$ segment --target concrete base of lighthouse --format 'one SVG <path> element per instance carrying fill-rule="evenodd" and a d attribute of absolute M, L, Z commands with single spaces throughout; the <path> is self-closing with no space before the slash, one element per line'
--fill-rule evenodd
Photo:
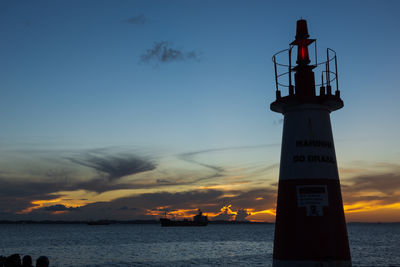
<path fill-rule="evenodd" d="M 292 266 L 301 267 L 347 267 L 352 266 L 350 265 L 352 264 L 347 261 L 326 261 L 322 262 L 318 261 L 286 261 L 274 260 L 273 262 L 273 266 L 276 267 L 294 267 Z"/>
<path fill-rule="evenodd" d="M 326 105 L 318 104 L 298 104 L 291 106 L 285 106 L 283 112 L 284 122 L 278 195 L 273 261 L 273 267 L 288 266 L 351 266 L 351 262 L 338 173 L 330 119 L 330 110 Z"/>

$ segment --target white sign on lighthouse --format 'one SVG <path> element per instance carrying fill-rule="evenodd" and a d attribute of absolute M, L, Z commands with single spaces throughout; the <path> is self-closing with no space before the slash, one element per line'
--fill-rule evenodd
<path fill-rule="evenodd" d="M 276 220 L 273 259 L 273 267 L 290 266 L 312 267 L 321 266 L 351 266 L 350 252 L 341 194 L 337 164 L 330 120 L 330 113 L 343 107 L 338 84 L 336 53 L 331 49 L 327 49 L 327 58 L 326 62 L 311 64 L 309 55 L 308 46 L 314 44 L 316 52 L 315 39 L 309 39 L 307 24 L 304 19 L 297 21 L 296 37 L 287 50 L 281 51 L 273 57 L 275 67 L 276 89 L 276 99 L 270 106 L 272 111 L 283 114 L 284 118 Z M 323 67 L 319 94 L 316 93 L 314 73 L 319 67 Z M 288 96 L 282 96 L 280 89 L 281 84 L 280 80 L 285 75 L 288 81 Z M 277 55 L 288 51 L 289 63 L 285 65 L 277 62 Z M 296 66 L 292 66 L 291 50 L 297 48 L 297 54 Z M 281 74 L 276 70 L 280 67 L 285 67 L 285 72 Z M 335 83 L 337 89 L 332 93 L 331 81 Z M 292 86 L 292 75 L 295 81 Z"/>

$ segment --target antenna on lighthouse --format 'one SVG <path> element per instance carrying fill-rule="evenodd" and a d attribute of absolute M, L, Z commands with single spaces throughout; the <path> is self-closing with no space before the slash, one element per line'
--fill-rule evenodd
<path fill-rule="evenodd" d="M 276 217 L 273 259 L 273 267 L 290 266 L 312 267 L 323 266 L 336 267 L 351 266 L 350 252 L 341 194 L 337 163 L 330 120 L 330 113 L 343 107 L 343 102 L 338 88 L 337 69 L 337 60 L 335 51 L 328 48 L 326 54 L 327 58 L 325 62 L 311 64 L 309 45 L 314 44 L 316 52 L 316 39 L 310 39 L 306 20 L 300 18 L 297 22 L 295 40 L 291 42 L 289 48 L 276 53 L 273 57 L 277 97 L 270 107 L 272 111 L 283 114 L 284 119 Z M 294 47 L 298 48 L 296 66 L 292 67 L 291 60 L 291 52 Z M 289 63 L 285 65 L 277 60 L 278 56 L 288 52 Z M 314 71 L 321 72 L 321 84 L 315 85 Z M 288 87 L 288 95 L 282 95 L 280 88 Z M 331 84 L 336 79 L 336 89 L 333 95 Z M 286 75 L 288 84 L 280 82 Z M 319 95 L 316 94 L 316 86 L 320 86 Z M 292 83 L 292 72 L 294 72 L 294 87 Z M 279 72 L 279 67 L 284 68 L 283 72 Z M 334 61 L 334 68 L 330 67 Z"/>

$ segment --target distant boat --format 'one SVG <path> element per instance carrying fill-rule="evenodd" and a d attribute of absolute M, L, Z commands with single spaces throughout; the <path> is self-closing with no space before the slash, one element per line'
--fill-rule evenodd
<path fill-rule="evenodd" d="M 185 220 L 171 220 L 165 217 L 166 218 L 160 218 L 160 220 L 161 226 L 165 227 L 178 226 L 207 226 L 208 224 L 208 217 L 201 214 L 203 213 L 199 210 L 199 213 L 193 217 L 193 220 L 183 219 Z"/>
<path fill-rule="evenodd" d="M 113 222 L 109 220 L 99 220 L 97 221 L 91 221 L 87 222 L 87 225 L 109 225 Z"/>

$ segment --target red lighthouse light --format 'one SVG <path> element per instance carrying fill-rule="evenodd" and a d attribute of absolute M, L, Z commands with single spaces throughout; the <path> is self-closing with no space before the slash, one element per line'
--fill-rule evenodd
<path fill-rule="evenodd" d="M 297 61 L 296 63 L 300 65 L 307 65 L 311 62 L 309 58 L 308 45 L 309 45 L 315 41 L 314 39 L 308 39 L 309 35 L 308 33 L 307 22 L 302 19 L 297 21 L 296 30 L 296 37 L 295 41 L 292 42 L 291 45 L 296 45 L 298 49 L 297 54 Z"/>
<path fill-rule="evenodd" d="M 299 64 L 303 63 L 308 64 L 310 63 L 308 48 L 308 44 L 304 41 L 306 40 L 301 40 L 298 45 L 297 62 Z"/>

